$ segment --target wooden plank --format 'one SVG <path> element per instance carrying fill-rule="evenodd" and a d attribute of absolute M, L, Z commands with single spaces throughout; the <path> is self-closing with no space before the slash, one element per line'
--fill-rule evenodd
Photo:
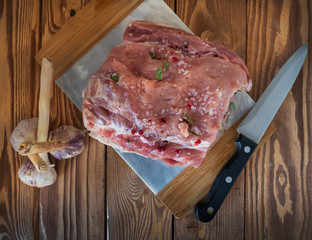
<path fill-rule="evenodd" d="M 274 121 L 278 127 L 276 132 L 267 145 L 257 154 L 257 161 L 253 161 L 248 165 L 246 173 L 246 220 L 245 233 L 246 239 L 311 239 L 312 233 L 312 193 L 311 189 L 312 183 L 311 173 L 312 169 L 311 160 L 312 156 L 311 145 L 312 128 L 310 123 L 312 114 L 311 109 L 312 77 L 311 73 L 312 65 L 312 54 L 311 50 L 312 40 L 311 30 L 312 24 L 311 14 L 312 10 L 311 2 L 305 0 L 299 1 L 282 0 L 278 1 L 263 1 L 249 0 L 248 5 L 247 27 L 248 31 L 247 52 L 248 68 L 255 81 L 256 86 L 252 92 L 254 97 L 258 98 L 280 68 L 296 49 L 308 41 L 310 50 L 302 71 L 285 101 L 282 105 Z"/>
<path fill-rule="evenodd" d="M 60 30 L 63 25 L 64 25 L 72 18 L 85 6 L 91 1 L 89 0 L 83 0 L 79 1 L 75 0 L 68 0 L 64 1 L 58 0 L 44 0 L 42 7 L 42 22 L 50 24 L 42 24 L 42 33 L 43 31 L 42 39 L 43 47 L 47 45 L 49 41 L 52 41 L 52 37 L 56 32 Z"/>
<path fill-rule="evenodd" d="M 196 35 L 209 40 L 226 46 L 233 50 L 245 60 L 246 42 L 246 31 L 245 27 L 246 21 L 246 1 L 242 0 L 228 1 L 206 0 L 199 0 L 195 1 L 189 0 L 177 0 L 177 14 Z M 243 172 L 226 199 L 214 220 L 210 224 L 205 224 L 198 222 L 193 213 L 181 219 L 175 221 L 174 233 L 176 239 L 204 239 L 208 237 L 211 239 L 244 239 L 244 172 Z"/>
<path fill-rule="evenodd" d="M 102 38 L 116 26 L 130 13 L 144 1 L 142 0 L 130 0 L 126 1 L 122 0 L 116 0 L 112 1 L 108 0 L 99 1 L 93 0 L 85 7 L 78 12 L 75 17 L 69 20 L 69 24 L 65 24 L 46 44 L 36 55 L 36 61 L 40 64 L 43 57 L 50 59 L 54 64 L 54 78 L 57 79 Z"/>
<path fill-rule="evenodd" d="M 105 223 L 106 219 L 105 196 L 105 146 L 92 139 L 88 139 L 83 153 L 77 157 L 66 161 L 56 161 L 56 168 L 58 175 L 56 184 L 40 190 L 40 239 L 104 239 L 106 235 Z M 43 30 L 42 43 L 43 47 L 47 45 L 54 33 L 58 31 L 69 19 L 70 14 L 75 15 L 72 10 L 78 13 L 82 5 L 88 3 L 76 0 L 60 1 L 53 0 L 53 2 L 43 1 L 42 8 L 42 32 Z M 77 109 L 58 87 L 54 84 L 53 89 L 53 96 L 51 102 L 51 130 L 62 125 L 72 125 L 83 129 L 81 112 Z"/>
<path fill-rule="evenodd" d="M 176 12 L 176 8 L 175 10 L 176 6 L 176 0 L 164 0 L 165 3 L 166 1 L 166 3 L 172 10 Z"/>
<path fill-rule="evenodd" d="M 106 236 L 105 231 L 105 184 L 105 146 L 89 138 L 86 148 L 82 154 L 77 157 L 70 160 L 56 162 L 56 169 L 58 176 L 56 183 L 51 186 L 40 191 L 41 211 L 40 239 L 102 239 Z"/>
<path fill-rule="evenodd" d="M 172 239 L 172 216 L 166 208 L 142 181 L 120 157 L 111 147 L 108 147 L 107 164 L 107 215 L 108 219 L 107 226 L 107 238 L 109 239 Z M 174 10 L 174 1 L 170 0 L 166 0 L 166 3 Z"/>
<path fill-rule="evenodd" d="M 39 70 L 33 60 L 34 55 L 39 47 L 39 30 L 40 20 L 39 16 L 40 6 L 40 2 L 30 1 L 25 2 L 8 0 L 0 2 L 0 77 L 1 84 L 0 91 L 0 166 L 0 239 L 38 239 L 38 201 L 39 193 L 38 189 L 32 188 L 21 182 L 18 177 L 18 171 L 21 164 L 26 158 L 20 156 L 14 152 L 10 144 L 9 140 L 11 133 L 15 127 L 21 120 L 34 117 L 37 111 L 34 107 L 36 104 L 36 96 L 31 93 L 38 88 Z"/>
<path fill-rule="evenodd" d="M 172 233 L 172 216 L 165 206 L 164 206 L 142 181 L 120 157 L 115 150 L 108 146 L 107 179 L 107 214 L 108 218 L 107 233 L 108 239 L 171 239 Z"/>

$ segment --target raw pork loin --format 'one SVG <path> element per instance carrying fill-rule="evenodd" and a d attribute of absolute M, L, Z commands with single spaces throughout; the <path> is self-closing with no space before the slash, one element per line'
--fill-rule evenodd
<path fill-rule="evenodd" d="M 227 116 L 230 112 L 230 101 L 235 92 L 239 90 L 250 90 L 252 84 L 245 64 L 235 53 L 224 47 L 201 39 L 182 30 L 151 22 L 141 21 L 132 21 L 127 26 L 122 44 L 112 49 L 99 70 L 90 77 L 88 84 L 83 93 L 83 118 L 85 127 L 91 131 L 91 136 L 106 144 L 114 147 L 123 151 L 137 153 L 152 159 L 161 160 L 171 165 L 186 165 L 196 167 L 200 166 L 207 152 L 216 142 L 222 133 Z"/>

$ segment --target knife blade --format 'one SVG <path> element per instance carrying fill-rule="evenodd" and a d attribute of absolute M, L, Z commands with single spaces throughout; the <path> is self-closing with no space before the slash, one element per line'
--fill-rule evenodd
<path fill-rule="evenodd" d="M 236 147 L 236 151 L 219 173 L 212 186 L 205 201 L 195 206 L 194 212 L 197 219 L 203 222 L 208 222 L 212 220 L 218 211 L 229 192 L 256 148 L 258 144 L 293 85 L 302 67 L 307 53 L 308 45 L 304 44 L 291 56 L 271 82 L 260 98 L 252 109 L 236 129 L 239 135 L 235 141 Z"/>

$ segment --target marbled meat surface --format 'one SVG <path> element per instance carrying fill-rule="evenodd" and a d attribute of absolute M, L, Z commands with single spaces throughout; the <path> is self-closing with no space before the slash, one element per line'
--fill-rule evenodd
<path fill-rule="evenodd" d="M 151 22 L 141 21 L 134 21 L 129 23 L 124 34 L 123 42 L 111 50 L 106 59 L 98 71 L 91 76 L 83 93 L 83 118 L 85 127 L 91 131 L 91 136 L 106 144 L 127 152 L 137 153 L 152 159 L 161 160 L 171 165 L 184 165 L 196 167 L 200 166 L 206 154 L 214 145 L 224 130 L 224 125 L 232 110 L 231 99 L 236 91 L 249 91 L 252 85 L 247 68 L 239 56 L 232 51 L 226 48 L 199 38 L 182 30 Z"/>

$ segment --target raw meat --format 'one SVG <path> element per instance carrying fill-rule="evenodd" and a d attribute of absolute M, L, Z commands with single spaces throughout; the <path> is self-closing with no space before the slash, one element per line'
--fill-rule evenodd
<path fill-rule="evenodd" d="M 151 22 L 139 21 L 132 21 L 127 26 L 122 44 L 112 49 L 99 70 L 90 77 L 88 84 L 83 93 L 83 118 L 85 127 L 91 131 L 91 136 L 106 144 L 124 151 L 137 153 L 152 159 L 161 160 L 171 165 L 186 165 L 196 167 L 200 166 L 207 152 L 216 142 L 223 132 L 225 122 L 231 111 L 230 106 L 231 98 L 237 90 L 249 91 L 252 85 L 247 68 L 239 56 L 227 48 L 201 39 L 182 30 Z"/>

